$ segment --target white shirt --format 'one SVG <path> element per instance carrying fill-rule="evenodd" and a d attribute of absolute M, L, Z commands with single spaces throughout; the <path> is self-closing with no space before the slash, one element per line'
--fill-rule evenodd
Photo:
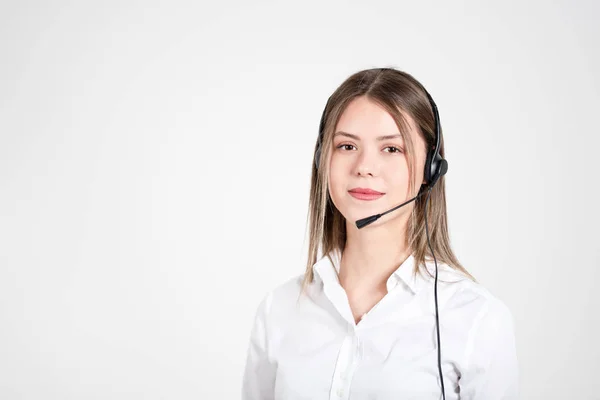
<path fill-rule="evenodd" d="M 442 399 L 438 370 L 434 291 L 434 279 L 420 274 L 413 278 L 414 257 L 410 255 L 387 280 L 387 294 L 356 324 L 346 294 L 338 279 L 340 252 L 329 253 L 334 262 L 323 256 L 313 267 L 315 279 L 308 289 L 309 298 L 304 296 L 298 301 L 303 275 L 298 276 L 276 287 L 264 296 L 257 309 L 250 336 L 242 385 L 242 400 L 295 399 L 365 400 L 370 399 Z M 438 302 L 442 366 L 446 399 L 493 400 L 518 399 L 518 363 L 516 353 L 513 316 L 505 304 L 480 285 L 467 278 L 464 274 L 438 262 Z M 432 260 L 426 266 L 435 277 L 435 265 Z"/>

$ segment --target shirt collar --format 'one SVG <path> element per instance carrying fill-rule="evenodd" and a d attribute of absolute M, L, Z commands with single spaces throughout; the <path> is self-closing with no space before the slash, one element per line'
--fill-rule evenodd
<path fill-rule="evenodd" d="M 325 286 L 336 282 L 339 284 L 339 273 L 341 257 L 341 252 L 336 249 L 323 256 L 313 265 L 313 271 L 316 277 L 320 279 Z M 410 254 L 408 258 L 393 272 L 390 278 L 402 281 L 414 294 L 418 293 L 426 282 L 425 278 L 418 272 L 415 276 L 413 272 L 415 267 L 414 255 Z"/>

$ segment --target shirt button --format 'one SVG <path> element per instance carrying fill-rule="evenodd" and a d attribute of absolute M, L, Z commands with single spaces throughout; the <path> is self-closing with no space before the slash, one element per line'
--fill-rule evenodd
<path fill-rule="evenodd" d="M 343 397 L 344 391 L 343 393 L 343 389 L 339 388 L 337 391 L 338 398 L 339 396 L 340 398 Z"/>

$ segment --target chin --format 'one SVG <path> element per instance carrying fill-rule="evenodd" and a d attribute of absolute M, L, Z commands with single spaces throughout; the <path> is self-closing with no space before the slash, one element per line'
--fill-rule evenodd
<path fill-rule="evenodd" d="M 370 216 L 376 214 L 383 212 L 385 210 L 382 208 L 369 206 L 365 206 L 361 208 L 359 207 L 355 207 L 351 210 L 347 210 L 341 213 L 347 221 L 351 221 L 353 225 L 357 220 L 365 218 Z"/>

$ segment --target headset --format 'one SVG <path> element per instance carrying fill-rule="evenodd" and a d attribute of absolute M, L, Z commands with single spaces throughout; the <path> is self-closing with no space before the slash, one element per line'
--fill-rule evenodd
<path fill-rule="evenodd" d="M 432 188 L 441 176 L 445 175 L 448 169 L 448 163 L 440 154 L 440 145 L 441 137 L 439 116 L 436 104 L 427 90 L 420 84 L 422 90 L 426 93 L 433 112 L 435 123 L 435 148 L 428 150 L 425 164 L 424 177 L 426 184 L 422 184 L 418 194 L 414 198 L 403 203 L 385 212 L 358 220 L 356 224 L 359 229 L 373 222 L 382 216 L 403 206 L 418 198 L 425 193 L 427 194 L 425 205 L 425 225 L 428 243 L 435 262 L 435 279 L 434 290 L 436 317 L 436 326 L 438 349 L 438 371 L 440 379 L 442 395 L 443 400 L 445 400 L 445 393 L 443 375 L 441 365 L 441 352 L 437 290 L 438 272 L 437 261 L 432 247 L 430 241 L 427 218 L 427 204 Z M 331 98 L 330 96 L 322 113 L 314 159 L 316 170 L 319 170 L 320 159 L 326 115 Z M 381 70 L 390 70 L 388 67 Z"/>

